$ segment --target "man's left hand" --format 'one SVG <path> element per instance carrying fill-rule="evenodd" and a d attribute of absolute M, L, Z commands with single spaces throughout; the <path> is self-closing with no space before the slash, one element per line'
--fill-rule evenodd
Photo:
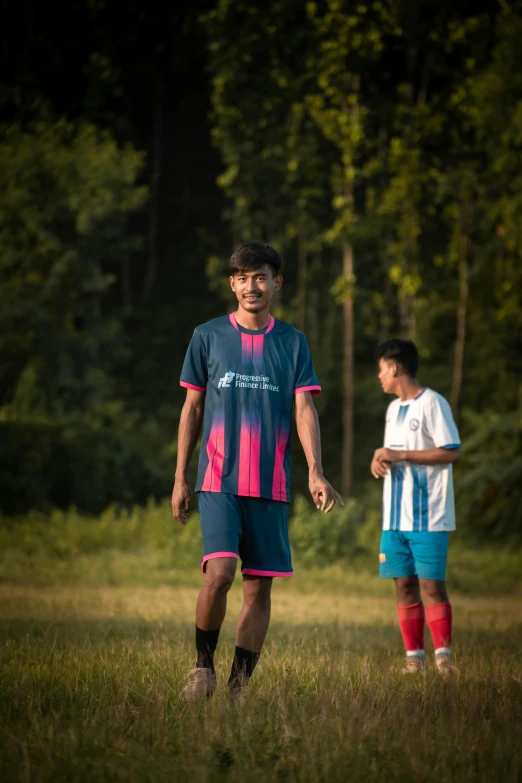
<path fill-rule="evenodd" d="M 311 474 L 309 478 L 309 488 L 316 507 L 326 513 L 329 513 L 333 508 L 336 502 L 339 502 L 341 506 L 345 506 L 341 496 L 321 474 Z"/>

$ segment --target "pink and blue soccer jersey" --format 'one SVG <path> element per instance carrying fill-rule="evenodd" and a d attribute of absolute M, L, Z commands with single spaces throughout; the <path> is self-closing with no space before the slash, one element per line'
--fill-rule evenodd
<path fill-rule="evenodd" d="M 187 352 L 181 375 L 181 386 L 206 392 L 202 445 L 200 453 L 196 491 L 224 493 L 253 498 L 264 498 L 286 502 L 290 502 L 290 437 L 294 394 L 309 391 L 315 395 L 321 391 L 305 336 L 293 327 L 271 317 L 267 329 L 259 331 L 248 330 L 238 325 L 233 314 L 218 318 L 196 328 Z"/>

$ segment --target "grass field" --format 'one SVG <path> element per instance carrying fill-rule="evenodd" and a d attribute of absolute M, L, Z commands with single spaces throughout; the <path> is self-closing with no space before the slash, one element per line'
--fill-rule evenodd
<path fill-rule="evenodd" d="M 446 682 L 430 669 L 425 679 L 404 679 L 396 672 L 401 662 L 401 648 L 390 585 L 368 576 L 355 577 L 342 591 L 335 587 L 335 572 L 307 584 L 306 572 L 274 587 L 273 620 L 267 642 L 245 703 L 229 703 L 223 691 L 234 645 L 234 623 L 240 603 L 239 587 L 233 589 L 217 655 L 219 689 L 213 700 L 198 708 L 187 708 L 177 696 L 193 660 L 193 617 L 197 578 L 194 571 L 177 585 L 151 586 L 75 584 L 47 586 L 26 583 L 0 585 L 0 781 L 186 781 L 216 783 L 223 781 L 366 781 L 498 781 L 504 783 L 522 780 L 522 597 L 454 596 L 455 661 L 460 669 L 459 680 Z"/>

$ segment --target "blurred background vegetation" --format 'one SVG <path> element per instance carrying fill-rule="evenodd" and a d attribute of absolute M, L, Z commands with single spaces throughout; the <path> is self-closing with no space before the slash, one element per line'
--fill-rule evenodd
<path fill-rule="evenodd" d="M 4 43 L 0 55 L 0 491 L 2 550 L 16 579 L 15 540 L 27 566 L 32 557 L 75 557 L 97 547 L 136 550 L 151 547 L 173 561 L 196 544 L 185 531 L 174 541 L 164 498 L 170 493 L 176 453 L 176 428 L 184 394 L 177 383 L 185 350 L 195 325 L 230 310 L 226 271 L 230 250 L 240 241 L 259 237 L 274 244 L 286 257 L 285 284 L 274 313 L 306 332 L 324 391 L 316 401 L 322 424 L 325 473 L 350 499 L 346 512 L 320 524 L 303 498 L 294 504 L 293 540 L 298 560 L 310 565 L 363 556 L 376 547 L 381 491 L 367 470 L 372 451 L 381 444 L 386 401 L 376 381 L 375 348 L 380 340 L 399 334 L 415 338 L 422 355 L 421 381 L 450 399 L 465 447 L 456 471 L 461 541 L 520 547 L 522 509 L 522 1 L 400 0 L 367 2 L 279 0 L 165 2 L 132 0 L 120 7 L 103 0 L 73 0 L 64 7 L 4 2 Z M 307 493 L 305 462 L 295 441 L 294 491 Z M 165 514 L 166 540 L 153 539 L 157 514 Z"/>

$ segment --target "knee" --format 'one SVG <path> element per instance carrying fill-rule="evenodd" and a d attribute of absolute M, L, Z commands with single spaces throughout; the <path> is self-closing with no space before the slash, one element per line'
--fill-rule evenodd
<path fill-rule="evenodd" d="M 421 580 L 421 587 L 423 595 L 429 603 L 441 603 L 448 602 L 448 597 L 444 582 L 433 580 Z"/>
<path fill-rule="evenodd" d="M 268 609 L 271 605 L 271 579 L 256 578 L 258 579 L 253 579 L 245 580 L 243 586 L 244 602 L 248 605 L 263 609 Z"/>
<path fill-rule="evenodd" d="M 412 576 L 397 578 L 396 581 L 397 598 L 403 603 L 415 603 L 420 600 L 419 583 L 417 576 L 413 575 Z"/>
<path fill-rule="evenodd" d="M 218 565 L 206 570 L 204 586 L 215 593 L 227 593 L 230 589 L 233 583 L 235 575 L 235 569 L 227 565 Z"/>

